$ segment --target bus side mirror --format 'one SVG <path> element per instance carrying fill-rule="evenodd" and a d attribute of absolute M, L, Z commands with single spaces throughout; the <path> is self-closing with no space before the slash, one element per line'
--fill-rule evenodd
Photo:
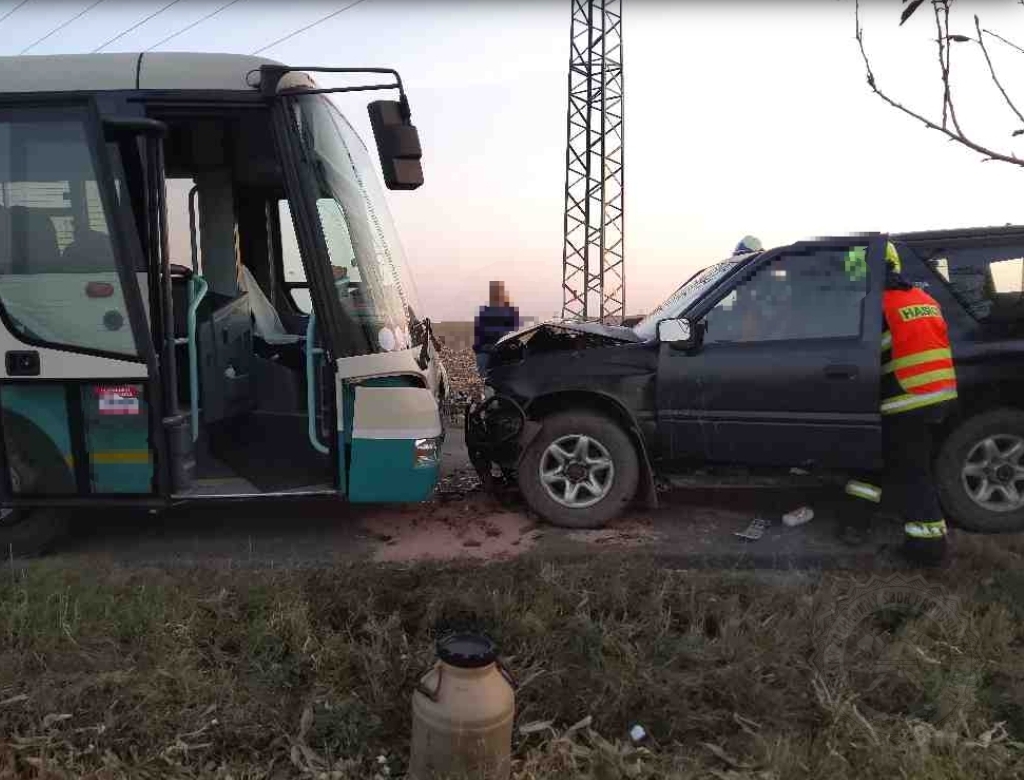
<path fill-rule="evenodd" d="M 367 106 L 386 186 L 392 190 L 413 190 L 423 185 L 423 175 L 421 163 L 422 152 L 417 129 L 410 121 L 408 104 L 403 95 L 402 101 L 374 101 Z"/>

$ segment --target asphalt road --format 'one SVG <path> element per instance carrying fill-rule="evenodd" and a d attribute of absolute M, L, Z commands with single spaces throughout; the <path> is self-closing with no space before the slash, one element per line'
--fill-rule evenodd
<path fill-rule="evenodd" d="M 637 509 L 602 532 L 572 532 L 547 526 L 518 505 L 504 506 L 479 492 L 453 493 L 450 488 L 472 482 L 460 431 L 454 429 L 445 444 L 443 480 L 448 492 L 426 504 L 410 506 L 354 506 L 327 500 L 256 501 L 251 503 L 183 506 L 156 515 L 145 512 L 81 512 L 73 532 L 50 557 L 62 562 L 100 565 L 327 566 L 370 560 L 412 560 L 431 556 L 480 558 L 510 555 L 540 555 L 555 558 L 643 552 L 678 567 L 851 568 L 886 568 L 896 563 L 888 553 L 900 540 L 900 528 L 878 521 L 865 544 L 851 548 L 838 540 L 835 507 L 842 498 L 822 489 L 797 490 L 740 488 L 675 490 L 661 495 L 662 506 L 656 511 Z M 804 504 L 813 507 L 816 517 L 806 525 L 791 529 L 780 524 L 781 513 Z M 773 521 L 764 537 L 754 543 L 734 536 L 756 515 Z"/>

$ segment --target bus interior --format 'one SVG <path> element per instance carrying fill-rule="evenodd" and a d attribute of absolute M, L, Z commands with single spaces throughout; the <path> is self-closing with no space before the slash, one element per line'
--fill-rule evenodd
<path fill-rule="evenodd" d="M 162 493 L 176 498 L 355 492 L 347 483 L 352 435 L 341 441 L 335 370 L 315 316 L 306 272 L 312 269 L 318 285 L 332 285 L 331 334 L 351 342 L 333 346 L 350 357 L 411 349 L 415 337 L 404 324 L 418 322 L 402 294 L 400 273 L 392 264 L 370 197 L 356 169 L 366 156 L 365 147 L 349 152 L 359 140 L 350 127 L 331 136 L 346 120 L 333 114 L 316 130 L 302 122 L 300 143 L 334 143 L 340 157 L 325 163 L 345 177 L 346 207 L 323 181 L 297 177 L 288 187 L 273 124 L 280 103 L 182 93 L 146 96 L 143 117 L 98 121 L 85 104 L 5 109 L 0 121 L 0 313 L 8 379 L 0 387 L 4 420 L 24 419 L 46 435 L 8 438 L 6 452 L 11 461 L 43 438 L 53 475 L 11 490 L 31 496 L 67 493 L 96 497 Z M 397 354 L 351 387 L 344 414 L 353 415 L 357 385 L 425 387 Z M 310 267 L 288 200 L 294 183 L 320 223 Z M 427 430 L 386 421 L 368 427 L 371 449 L 405 446 L 393 430 Z M 299 176 L 321 176 L 323 161 L 304 163 Z M 410 484 L 410 495 L 424 487 L 432 471 L 425 469 Z M 376 483 L 360 496 L 393 495 Z M 366 457 L 367 475 L 376 470 L 380 453 Z M 290 146 L 300 121 L 284 131 Z M 139 295 L 122 287 L 135 276 Z"/>
<path fill-rule="evenodd" d="M 302 265 L 274 145 L 270 111 L 264 107 L 196 112 L 171 108 L 151 108 L 150 115 L 168 125 L 164 148 L 174 332 L 177 400 L 181 414 L 188 417 L 198 409 L 198 420 L 189 424 L 194 442 L 195 479 L 184 495 L 232 495 L 331 491 L 336 483 L 334 385 L 311 328 Z"/>

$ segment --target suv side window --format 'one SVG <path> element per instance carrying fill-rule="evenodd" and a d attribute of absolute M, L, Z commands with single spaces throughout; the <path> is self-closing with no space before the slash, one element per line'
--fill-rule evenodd
<path fill-rule="evenodd" d="M 928 253 L 925 261 L 945 282 L 953 295 L 976 320 L 987 324 L 1024 326 L 1024 245 L 1009 245 L 947 249 L 940 248 Z"/>
<path fill-rule="evenodd" d="M 742 281 L 707 314 L 705 343 L 757 343 L 777 341 L 858 337 L 861 331 L 862 305 L 868 289 L 867 272 L 847 267 L 848 248 L 827 247 L 780 255 L 760 267 L 753 276 Z"/>

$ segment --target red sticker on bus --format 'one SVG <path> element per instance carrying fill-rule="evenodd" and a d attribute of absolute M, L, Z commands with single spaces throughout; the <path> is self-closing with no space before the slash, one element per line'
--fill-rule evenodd
<path fill-rule="evenodd" d="M 101 396 L 108 394 L 116 394 L 125 397 L 132 397 L 136 398 L 140 396 L 140 390 L 139 386 L 127 385 L 120 385 L 116 386 L 97 386 L 93 388 L 96 395 Z"/>
<path fill-rule="evenodd" d="M 110 387 L 94 387 L 98 400 L 98 410 L 101 415 L 136 415 L 140 414 L 139 388 L 134 386 L 114 386 Z"/>

